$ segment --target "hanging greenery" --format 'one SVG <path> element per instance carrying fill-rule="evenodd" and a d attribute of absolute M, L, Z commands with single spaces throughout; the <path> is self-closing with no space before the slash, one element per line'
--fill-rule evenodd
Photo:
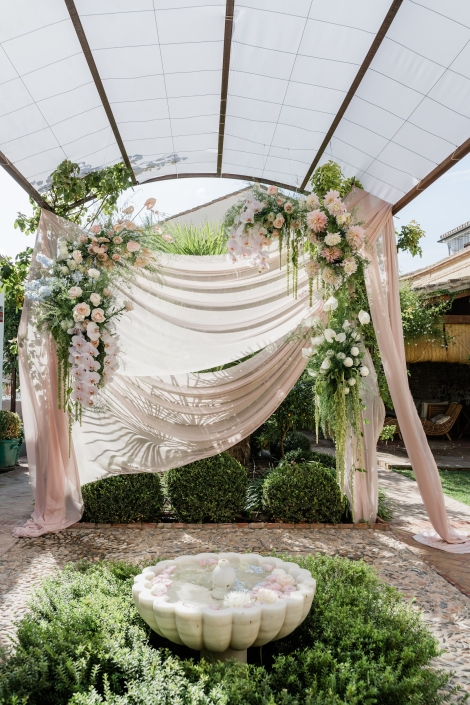
<path fill-rule="evenodd" d="M 51 210 L 60 216 L 80 225 L 90 223 L 99 215 L 110 216 L 116 211 L 117 200 L 122 193 L 133 185 L 133 173 L 123 162 L 99 170 L 82 173 L 80 165 L 65 159 L 51 175 L 47 181 L 47 189 L 41 193 L 42 198 L 51 206 Z M 30 197 L 30 202 L 33 208 L 33 216 L 28 216 L 19 212 L 14 227 L 27 234 L 35 234 L 38 228 L 42 208 Z"/>

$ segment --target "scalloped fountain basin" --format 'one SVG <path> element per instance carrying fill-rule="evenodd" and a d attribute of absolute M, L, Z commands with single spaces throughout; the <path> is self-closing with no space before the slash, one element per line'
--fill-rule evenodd
<path fill-rule="evenodd" d="M 144 569 L 134 580 L 133 596 L 137 609 L 142 617 L 156 633 L 174 642 L 202 652 L 203 657 L 223 660 L 230 658 L 246 662 L 246 649 L 252 646 L 260 646 L 290 634 L 307 616 L 315 594 L 316 582 L 309 571 L 301 568 L 295 563 L 255 554 L 221 553 L 201 553 L 203 554 L 181 556 L 173 560 L 166 560 Z"/>

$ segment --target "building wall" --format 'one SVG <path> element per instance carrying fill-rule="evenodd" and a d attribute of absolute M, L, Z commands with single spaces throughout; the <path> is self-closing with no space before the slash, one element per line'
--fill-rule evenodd
<path fill-rule="evenodd" d="M 455 401 L 470 405 L 470 365 L 435 362 L 421 362 L 407 365 L 410 374 L 409 379 L 409 385 L 413 398 L 423 400 Z"/>

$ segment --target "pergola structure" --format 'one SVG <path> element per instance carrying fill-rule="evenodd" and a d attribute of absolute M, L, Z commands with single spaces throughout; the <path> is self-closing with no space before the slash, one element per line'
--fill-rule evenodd
<path fill-rule="evenodd" d="M 40 195 L 47 189 L 49 174 L 66 158 L 79 163 L 84 172 L 122 161 L 132 168 L 136 183 L 201 176 L 261 181 L 304 192 L 314 168 L 333 158 L 347 175 L 359 178 L 366 190 L 393 204 L 396 213 L 470 150 L 470 3 L 466 0 L 346 0 L 114 0 L 1 0 L 0 46 L 0 163 L 40 205 L 47 207 Z"/>

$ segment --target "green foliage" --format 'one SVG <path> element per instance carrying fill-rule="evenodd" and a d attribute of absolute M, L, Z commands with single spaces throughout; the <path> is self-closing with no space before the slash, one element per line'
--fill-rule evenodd
<path fill-rule="evenodd" d="M 327 163 L 317 168 L 312 176 L 310 181 L 313 191 L 319 198 L 323 198 L 329 190 L 335 190 L 339 192 L 341 198 L 344 198 L 355 186 L 363 190 L 362 184 L 354 177 L 344 178 L 340 165 L 330 159 Z"/>
<path fill-rule="evenodd" d="M 296 463 L 282 462 L 270 473 L 263 486 L 263 508 L 277 520 L 288 522 L 316 522 L 339 523 L 344 508 L 341 493 L 333 473 L 316 462 Z"/>
<path fill-rule="evenodd" d="M 382 488 L 378 488 L 378 516 L 385 521 L 390 521 L 393 517 L 393 512 L 389 496 L 386 493 Z"/>
<path fill-rule="evenodd" d="M 266 479 L 272 471 L 272 466 L 260 472 L 249 484 L 247 489 L 245 506 L 244 508 L 246 512 L 261 512 L 263 507 L 263 487 Z"/>
<path fill-rule="evenodd" d="M 336 468 L 335 456 L 330 454 L 313 451 L 312 454 L 312 459 L 317 462 L 321 463 L 325 467 L 332 469 Z"/>
<path fill-rule="evenodd" d="M 122 162 L 99 170 L 81 174 L 80 165 L 65 159 L 49 177 L 47 190 L 41 194 L 43 198 L 51 207 L 56 214 L 78 224 L 88 223 L 96 218 L 97 214 L 112 215 L 116 209 L 117 200 L 122 192 L 133 185 L 132 171 Z M 35 201 L 30 199 L 33 210 L 33 216 L 29 217 L 19 212 L 14 226 L 27 234 L 34 234 L 38 227 L 41 209 Z"/>
<path fill-rule="evenodd" d="M 1 258 L 0 263 L 0 277 L 5 293 L 4 342 L 3 374 L 10 377 L 14 368 L 18 371 L 18 351 L 17 338 L 24 300 L 24 284 L 29 272 L 33 248 L 26 248 L 26 250 L 17 254 L 14 260 L 9 257 Z"/>
<path fill-rule="evenodd" d="M 165 484 L 169 500 L 176 514 L 184 521 L 191 523 L 200 523 L 205 521 L 220 522 L 231 522 L 245 505 L 248 480 L 246 469 L 234 458 L 225 452 L 221 454 L 194 462 L 183 467 L 168 470 L 165 476 Z"/>
<path fill-rule="evenodd" d="M 381 433 L 380 431 L 379 440 L 381 441 L 385 441 L 387 442 L 393 440 L 396 430 L 396 425 L 389 425 L 383 427 Z"/>
<path fill-rule="evenodd" d="M 217 222 L 213 223 L 206 222 L 202 225 L 184 224 L 170 222 L 162 224 L 162 234 L 153 231 L 147 232 L 147 242 L 151 249 L 172 254 L 205 256 L 206 255 L 218 255 L 227 253 L 227 239 L 223 226 Z M 170 242 L 166 238 L 173 238 Z"/>
<path fill-rule="evenodd" d="M 22 424 L 21 419 L 18 414 L 5 410 L 0 410 L 0 440 L 7 440 L 19 438 L 22 436 Z"/>
<path fill-rule="evenodd" d="M 409 282 L 405 281 L 400 284 L 400 304 L 402 316 L 404 340 L 409 343 L 421 340 L 445 345 L 446 341 L 443 317 L 450 308 L 453 300 L 431 300 L 428 294 L 412 288 Z"/>
<path fill-rule="evenodd" d="M 81 564 L 71 566 L 45 581 L 28 614 L 19 623 L 16 649 L 0 659 L 0 702 L 4 705 L 407 705 L 441 705 L 449 700 L 452 692 L 447 674 L 431 668 L 431 661 L 438 653 L 435 641 L 415 610 L 403 604 L 400 594 L 379 580 L 373 570 L 362 562 L 316 555 L 301 559 L 288 557 L 311 571 L 317 582 L 317 591 L 310 613 L 300 627 L 286 638 L 263 647 L 263 666 L 238 664 L 233 662 L 211 664 L 182 659 L 175 655 L 182 648 L 160 639 L 172 651 L 150 647 L 150 630 L 138 616 L 131 597 L 133 577 L 141 569 L 125 564 Z M 249 661 L 258 660 L 259 648 L 249 651 Z"/>
<path fill-rule="evenodd" d="M 82 487 L 82 493 L 84 504 L 84 513 L 82 518 L 84 522 L 111 523 L 153 522 L 159 519 L 164 502 L 164 496 L 160 476 L 156 473 L 139 473 L 113 476 L 101 479 L 95 482 L 87 484 Z"/>
<path fill-rule="evenodd" d="M 418 242 L 425 236 L 425 232 L 415 220 L 411 220 L 408 225 L 402 226 L 400 231 L 396 230 L 397 244 L 397 250 L 408 251 L 414 258 L 417 254 L 422 258 L 422 248 Z"/>
<path fill-rule="evenodd" d="M 263 426 L 258 437 L 258 442 L 261 447 L 267 447 L 278 444 L 281 457 L 284 457 L 285 449 L 285 442 L 288 435 L 299 429 L 310 429 L 314 427 L 315 419 L 315 408 L 313 390 L 313 380 L 308 374 L 304 373 L 295 384 L 284 400 Z"/>
<path fill-rule="evenodd" d="M 310 452 L 310 446 L 311 446 L 309 438 L 304 434 L 299 431 L 293 431 L 286 436 L 284 442 L 284 455 L 292 451 L 300 449 L 304 454 L 308 455 Z M 278 458 L 281 454 L 280 441 L 276 441 L 271 446 L 271 452 Z"/>

